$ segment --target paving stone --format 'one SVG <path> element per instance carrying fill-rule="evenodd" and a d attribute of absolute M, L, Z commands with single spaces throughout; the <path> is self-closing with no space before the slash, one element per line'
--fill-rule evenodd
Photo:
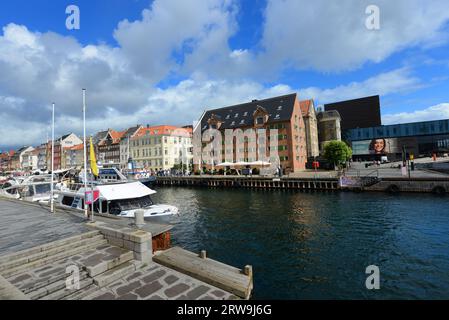
<path fill-rule="evenodd" d="M 154 281 L 154 282 L 147 284 L 140 288 L 135 290 L 134 292 L 138 294 L 140 298 L 145 298 L 149 296 L 159 290 L 163 287 L 159 282 L 160 281 Z"/>
<path fill-rule="evenodd" d="M 184 283 L 181 283 L 167 289 L 164 293 L 170 298 L 174 297 L 188 290 L 190 287 Z"/>
<path fill-rule="evenodd" d="M 158 295 L 153 295 L 155 296 L 152 296 L 148 299 L 151 300 L 165 300 L 163 298 Z"/>
<path fill-rule="evenodd" d="M 182 295 L 177 298 L 175 299 L 178 300 L 188 300 L 186 296 L 184 295 Z"/>
<path fill-rule="evenodd" d="M 130 281 L 142 275 L 142 272 L 138 271 L 140 272 L 136 272 L 126 278 L 126 281 Z"/>
<path fill-rule="evenodd" d="M 128 293 L 126 294 L 118 297 L 117 300 L 137 300 L 138 298 L 138 296 L 134 294 L 130 293 Z"/>
<path fill-rule="evenodd" d="M 179 280 L 179 278 L 173 275 L 168 275 L 170 276 L 167 276 L 164 280 L 166 283 L 170 285 Z"/>
<path fill-rule="evenodd" d="M 57 273 L 63 272 L 64 271 L 65 273 L 65 269 L 61 268 L 55 268 L 55 269 L 47 271 L 43 273 L 39 274 L 39 276 L 44 277 L 56 274 Z"/>
<path fill-rule="evenodd" d="M 202 285 L 201 285 L 186 293 L 188 300 L 194 300 L 198 298 L 203 295 L 211 289 L 212 288 Z"/>
<path fill-rule="evenodd" d="M 201 300 L 216 300 L 214 298 L 209 295 L 206 296 L 200 299 Z"/>
<path fill-rule="evenodd" d="M 133 282 L 118 288 L 117 289 L 116 291 L 119 296 L 125 295 L 126 294 L 135 289 L 139 288 L 141 285 L 140 281 L 135 281 Z"/>
<path fill-rule="evenodd" d="M 227 294 L 224 291 L 216 290 L 215 290 L 210 293 L 219 298 L 226 296 L 225 295 Z"/>
<path fill-rule="evenodd" d="M 105 293 L 99 296 L 93 298 L 92 300 L 111 300 L 115 299 L 115 297 L 112 293 L 106 292 L 108 293 Z"/>
<path fill-rule="evenodd" d="M 147 276 L 143 277 L 142 280 L 146 283 L 150 283 L 160 278 L 166 274 L 166 271 L 164 270 L 159 270 L 157 271 L 156 271 Z"/>
<path fill-rule="evenodd" d="M 82 264 L 88 267 L 94 266 L 100 263 L 106 255 L 101 253 L 97 253 L 97 254 L 92 255 L 81 261 Z"/>
<path fill-rule="evenodd" d="M 54 267 L 50 265 L 46 265 L 48 266 L 45 266 L 39 269 L 34 270 L 34 272 L 39 273 L 53 268 Z"/>
<path fill-rule="evenodd" d="M 15 284 L 19 282 L 21 282 L 28 279 L 32 278 L 32 276 L 28 274 L 25 274 L 21 275 L 15 278 L 10 281 L 11 283 Z"/>

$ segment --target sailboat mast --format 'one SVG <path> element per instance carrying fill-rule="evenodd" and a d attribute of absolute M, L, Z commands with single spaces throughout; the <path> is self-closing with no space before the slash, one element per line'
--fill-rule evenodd
<path fill-rule="evenodd" d="M 55 117 L 55 103 L 52 103 L 52 139 L 51 158 L 51 188 L 50 207 L 51 213 L 54 213 L 54 143 L 55 137 L 54 137 Z"/>
<path fill-rule="evenodd" d="M 88 186 L 87 179 L 87 151 L 86 130 L 86 89 L 83 89 L 83 127 L 84 147 L 84 207 L 85 217 L 87 220 L 88 216 L 88 207 L 86 204 L 86 199 L 87 201 L 86 194 Z"/>

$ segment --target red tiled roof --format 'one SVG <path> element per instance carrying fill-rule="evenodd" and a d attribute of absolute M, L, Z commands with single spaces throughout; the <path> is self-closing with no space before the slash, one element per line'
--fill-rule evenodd
<path fill-rule="evenodd" d="M 64 148 L 67 150 L 75 151 L 78 150 L 82 150 L 84 146 L 83 142 L 82 144 L 80 144 L 70 147 Z"/>
<path fill-rule="evenodd" d="M 162 126 L 157 126 L 146 128 L 148 127 L 140 128 L 139 130 L 136 134 L 135 137 L 140 137 L 148 134 L 151 135 L 169 135 L 186 136 L 190 136 L 192 133 L 192 128 L 183 128 L 174 126 L 166 125 L 160 125 Z"/>

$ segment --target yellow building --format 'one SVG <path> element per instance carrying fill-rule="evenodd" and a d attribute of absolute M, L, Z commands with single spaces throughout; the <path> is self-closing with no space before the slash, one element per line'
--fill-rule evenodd
<path fill-rule="evenodd" d="M 188 169 L 192 162 L 193 157 L 192 150 L 192 128 L 183 128 L 172 126 L 163 125 L 163 126 L 140 128 L 138 132 L 130 139 L 130 153 L 136 169 L 142 169 L 155 171 L 166 170 L 182 166 Z"/>

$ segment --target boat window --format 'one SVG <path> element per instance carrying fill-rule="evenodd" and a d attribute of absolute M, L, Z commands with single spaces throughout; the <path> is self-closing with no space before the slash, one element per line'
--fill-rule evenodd
<path fill-rule="evenodd" d="M 144 197 L 135 199 L 127 199 L 121 200 L 111 201 L 110 208 L 110 213 L 116 215 L 120 214 L 122 211 L 133 210 L 137 209 L 146 208 L 152 205 L 153 205 L 153 203 L 149 195 Z"/>
<path fill-rule="evenodd" d="M 35 185 L 35 190 L 36 194 L 42 194 L 49 193 L 51 190 L 51 184 L 37 184 L 39 185 Z"/>
<path fill-rule="evenodd" d="M 74 197 L 64 196 L 62 200 L 62 204 L 68 206 L 72 206 L 73 200 L 74 202 Z"/>

